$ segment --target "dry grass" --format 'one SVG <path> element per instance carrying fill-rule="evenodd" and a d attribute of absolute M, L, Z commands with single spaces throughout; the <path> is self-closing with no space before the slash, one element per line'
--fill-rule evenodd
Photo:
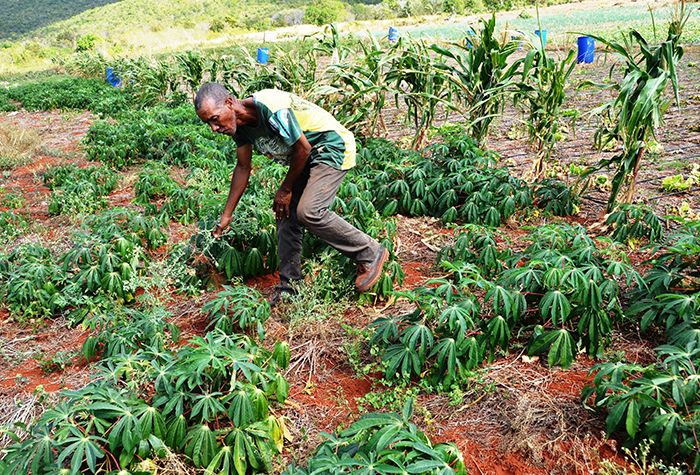
<path fill-rule="evenodd" d="M 160 475 L 192 475 L 204 473 L 204 471 L 195 468 L 189 463 L 184 455 L 174 453 L 166 448 L 167 453 L 162 457 L 157 458 L 152 461 L 147 461 L 142 463 L 140 468 L 150 472 L 157 473 Z"/>
<path fill-rule="evenodd" d="M 33 152 L 37 148 L 41 141 L 39 134 L 34 129 L 22 128 L 9 125 L 0 125 L 0 170 L 6 170 L 25 165 L 31 160 Z"/>
<path fill-rule="evenodd" d="M 34 394 L 28 396 L 24 399 L 7 396 L 0 396 L 0 429 L 13 429 L 16 423 L 25 424 L 29 424 L 43 411 L 42 396 Z M 6 434 L 0 432 L 0 450 L 4 449 L 12 443 L 12 439 Z"/>

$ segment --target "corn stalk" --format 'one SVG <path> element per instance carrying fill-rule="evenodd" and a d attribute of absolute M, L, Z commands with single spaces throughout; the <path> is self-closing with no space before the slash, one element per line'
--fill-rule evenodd
<path fill-rule="evenodd" d="M 680 106 L 677 65 L 683 55 L 680 38 L 689 14 L 685 8 L 685 2 L 681 1 L 669 27 L 667 39 L 659 45 L 651 45 L 636 29 L 627 33 L 622 43 L 590 35 L 595 39 L 620 55 L 625 62 L 624 76 L 622 81 L 610 87 L 618 93 L 615 99 L 592 111 L 591 115 L 601 115 L 604 121 L 595 133 L 595 143 L 600 148 L 610 143 L 621 142 L 622 150 L 613 157 L 604 159 L 586 172 L 585 176 L 606 167 L 617 166 L 612 182 L 612 188 L 606 211 L 611 212 L 623 187 L 627 188 L 624 202 L 631 203 L 635 194 L 636 180 L 649 139 L 655 138 L 655 131 L 662 123 L 664 113 L 672 102 L 663 96 L 669 82 L 672 86 L 676 104 Z M 614 65 L 609 72 L 611 77 L 614 70 Z"/>
<path fill-rule="evenodd" d="M 387 128 L 382 116 L 382 111 L 385 105 L 389 86 L 387 82 L 387 70 L 395 55 L 395 48 L 385 52 L 378 40 L 373 36 L 369 34 L 369 42 L 360 44 L 360 51 L 354 60 L 350 60 L 337 64 L 331 64 L 324 73 L 328 83 L 319 85 L 314 92 L 316 97 L 347 127 L 355 133 L 368 136 L 386 135 Z"/>
<path fill-rule="evenodd" d="M 558 62 L 547 54 L 544 49 L 537 48 L 530 51 L 523 60 L 522 78 L 515 96 L 516 102 L 524 105 L 528 115 L 526 122 L 528 130 L 529 139 L 535 150 L 531 175 L 536 180 L 542 179 L 545 175 L 547 164 L 551 157 L 552 152 L 560 136 L 560 120 L 562 113 L 561 108 L 566 98 L 565 88 L 567 81 L 576 66 L 576 54 L 572 49 L 563 60 Z"/>
<path fill-rule="evenodd" d="M 449 86 L 449 77 L 445 72 L 444 60 L 431 54 L 434 45 L 429 46 L 425 41 L 401 38 L 398 43 L 386 79 L 390 86 L 390 91 L 394 96 L 396 106 L 399 107 L 399 97 L 407 107 L 407 115 L 415 127 L 415 134 L 411 145 L 415 149 L 420 149 L 424 145 L 427 131 L 432 125 L 440 105 L 451 107 L 452 90 Z"/>
<path fill-rule="evenodd" d="M 516 61 L 509 65 L 507 60 L 517 49 L 517 42 L 501 43 L 495 35 L 496 18 L 492 16 L 489 20 L 481 20 L 482 28 L 478 35 L 467 35 L 462 42 L 451 43 L 446 49 L 434 44 L 431 49 L 450 61 L 439 64 L 441 68 L 447 76 L 453 94 L 458 100 L 469 122 L 469 134 L 481 144 L 485 144 L 490 126 L 495 118 L 502 112 L 507 97 L 515 91 L 520 61 Z"/>

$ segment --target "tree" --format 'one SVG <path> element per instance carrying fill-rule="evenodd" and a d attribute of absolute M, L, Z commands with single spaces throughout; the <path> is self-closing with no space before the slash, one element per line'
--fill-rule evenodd
<path fill-rule="evenodd" d="M 328 24 L 343 19 L 346 13 L 345 5 L 343 2 L 336 0 L 321 0 L 308 6 L 305 13 L 305 22 L 318 25 Z"/>

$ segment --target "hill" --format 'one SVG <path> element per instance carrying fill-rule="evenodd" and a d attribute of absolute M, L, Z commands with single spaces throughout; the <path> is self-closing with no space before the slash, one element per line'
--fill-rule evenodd
<path fill-rule="evenodd" d="M 18 37 L 45 26 L 77 15 L 87 10 L 113 3 L 119 0 L 0 0 L 0 11 L 4 12 L 0 17 L 0 39 L 10 39 Z"/>

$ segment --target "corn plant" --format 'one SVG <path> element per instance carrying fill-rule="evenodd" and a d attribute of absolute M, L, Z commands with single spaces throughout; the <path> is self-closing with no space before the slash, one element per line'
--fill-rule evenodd
<path fill-rule="evenodd" d="M 527 115 L 526 123 L 530 142 L 534 145 L 535 153 L 531 174 L 534 179 L 539 180 L 546 176 L 547 166 L 553 150 L 561 135 L 560 124 L 562 113 L 561 107 L 566 99 L 566 83 L 576 65 L 576 53 L 572 49 L 560 62 L 549 56 L 543 48 L 535 48 L 528 53 L 522 62 L 523 67 L 521 72 L 522 76 L 515 94 L 516 103 L 523 104 Z"/>
<path fill-rule="evenodd" d="M 444 63 L 442 59 L 431 54 L 431 47 L 423 40 L 416 40 L 401 38 L 397 45 L 385 79 L 390 85 L 390 93 L 394 95 L 395 104 L 398 108 L 399 99 L 404 103 L 407 109 L 407 115 L 415 129 L 415 134 L 411 144 L 414 149 L 419 149 L 425 144 L 427 130 L 432 126 L 440 106 L 449 106 L 452 98 L 452 92 L 449 87 L 448 78 L 444 71 Z"/>
<path fill-rule="evenodd" d="M 314 50 L 307 50 L 302 47 L 286 52 L 280 51 L 276 54 L 273 62 L 273 66 L 278 76 L 285 79 L 283 83 L 275 86 L 279 88 L 305 98 L 309 97 L 318 80 L 317 77 L 318 65 L 316 55 Z"/>
<path fill-rule="evenodd" d="M 333 434 L 323 434 L 324 440 L 310 460 L 306 468 L 291 466 L 283 473 L 289 475 L 371 473 L 379 474 L 402 473 L 417 473 L 435 475 L 466 475 L 467 472 L 462 459 L 462 455 L 456 446 L 451 443 L 433 444 L 426 435 L 410 422 L 413 411 L 413 399 L 408 399 L 401 414 L 385 413 L 372 413 L 366 415 L 346 429 Z"/>
<path fill-rule="evenodd" d="M 438 45 L 431 45 L 432 50 L 448 61 L 441 62 L 437 65 L 446 76 L 452 91 L 452 95 L 461 106 L 469 122 L 468 134 L 481 145 L 485 144 L 490 126 L 495 118 L 500 114 L 508 97 L 516 90 L 520 61 L 509 63 L 509 59 L 517 50 L 517 42 L 500 43 L 495 33 L 496 22 L 495 15 L 487 20 L 481 20 L 481 30 L 478 35 L 466 35 L 463 41 L 454 43 L 445 48 Z"/>
<path fill-rule="evenodd" d="M 367 43 L 361 42 L 359 52 L 340 63 L 331 63 L 323 74 L 328 84 L 322 84 L 315 88 L 313 93 L 333 114 L 341 123 L 355 133 L 369 137 L 386 134 L 387 130 L 382 114 L 389 89 L 387 81 L 387 70 L 397 50 L 385 51 L 375 37 L 371 35 Z"/>
<path fill-rule="evenodd" d="M 131 94 L 137 103 L 146 106 L 152 106 L 173 96 L 178 88 L 178 77 L 175 73 L 175 67 L 167 61 L 150 58 L 138 58 L 136 59 L 125 59 L 116 64 L 114 69 L 115 73 L 121 78 L 127 92 Z"/>
<path fill-rule="evenodd" d="M 616 167 L 612 182 L 611 193 L 607 203 L 607 212 L 612 211 L 621 191 L 626 188 L 626 193 L 623 202 L 631 203 L 634 197 L 637 176 L 648 144 L 661 124 L 670 101 L 663 96 L 670 81 L 676 104 L 680 105 L 677 66 L 683 55 L 680 39 L 689 14 L 685 8 L 685 1 L 680 1 L 675 17 L 669 26 L 667 39 L 659 45 L 652 45 L 638 32 L 633 30 L 625 34 L 622 43 L 595 36 L 596 40 L 621 56 L 625 62 L 624 76 L 621 82 L 613 84 L 611 88 L 618 96 L 594 110 L 590 114 L 603 116 L 603 121 L 595 135 L 595 144 L 601 148 L 615 142 L 621 143 L 621 150 L 612 157 L 603 159 L 588 171 L 587 175 L 606 167 L 612 166 Z M 610 71 L 611 78 L 615 66 Z"/>
<path fill-rule="evenodd" d="M 175 64 L 175 75 L 182 81 L 189 96 L 193 99 L 197 90 L 203 82 L 204 75 L 209 66 L 208 61 L 201 53 L 194 51 L 185 51 L 174 56 L 173 60 Z"/>

